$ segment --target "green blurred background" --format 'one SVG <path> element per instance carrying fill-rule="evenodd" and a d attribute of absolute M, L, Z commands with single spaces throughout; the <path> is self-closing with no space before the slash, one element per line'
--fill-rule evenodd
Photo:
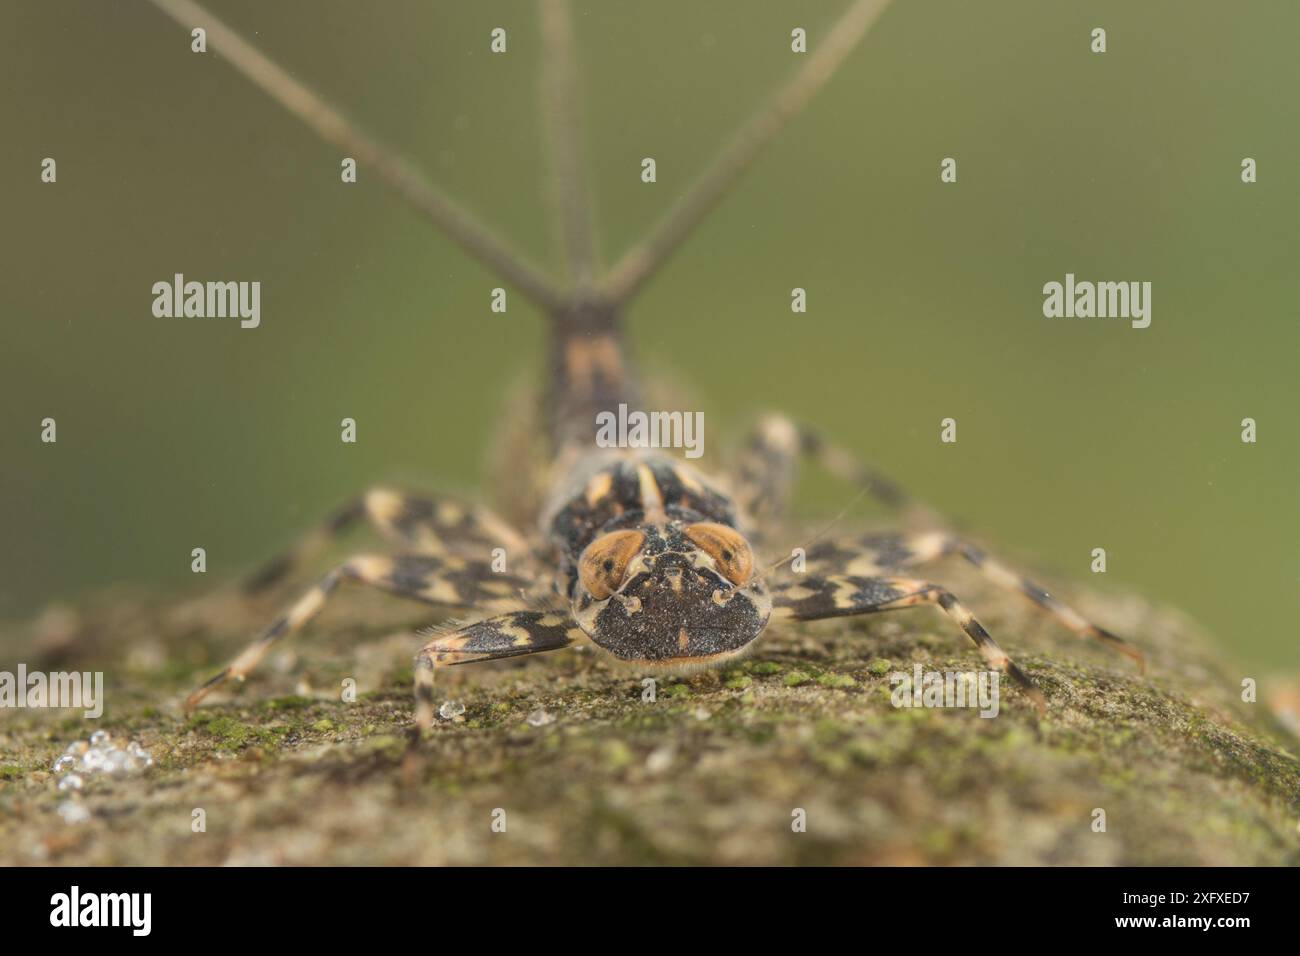
<path fill-rule="evenodd" d="M 1300 5 L 1274 2 L 924 2 L 898 0 L 829 85 L 634 304 L 628 319 L 637 351 L 695 386 L 707 415 L 707 464 L 758 409 L 778 408 L 818 424 L 951 515 L 984 542 L 1051 580 L 1136 590 L 1191 612 L 1238 661 L 1294 669 L 1300 600 L 1295 282 Z M 471 492 L 487 480 L 486 452 L 512 382 L 540 365 L 543 318 L 516 293 L 505 316 L 487 310 L 495 278 L 411 212 L 363 166 L 357 186 L 339 183 L 339 156 L 214 54 L 192 55 L 187 33 L 147 3 L 4 2 L 0 7 L 0 261 L 0 398 L 0 616 L 12 619 L 115 582 L 203 589 L 271 554 L 352 493 L 378 480 Z M 539 113 L 537 19 L 530 2 L 249 2 L 214 4 L 227 22 L 381 138 L 417 159 L 430 178 L 558 272 Z M 588 150 L 604 258 L 613 262 L 705 164 L 727 136 L 801 61 L 789 51 L 790 28 L 803 25 L 814 48 L 847 2 L 578 2 L 577 30 Z M 150 285 L 177 272 L 196 279 L 262 280 L 262 325 L 152 318 Z M 1043 319 L 1041 285 L 1068 272 L 1093 280 L 1151 280 L 1153 325 Z M 845 487 L 816 476 L 802 483 L 801 511 L 833 515 L 852 497 Z M 210 573 L 198 586 L 188 568 L 192 547 L 207 547 Z M 509 53 L 489 55 L 488 32 L 507 28 Z M 1088 573 L 1091 548 L 1107 548 L 1109 574 Z M 939 184 L 943 156 L 958 158 L 959 183 Z M 790 313 L 791 287 L 809 289 L 809 313 Z M 944 416 L 959 419 L 958 444 L 938 442 Z M 343 416 L 359 421 L 358 445 L 338 441 Z M 1089 52 L 1089 31 L 1108 28 L 1109 53 Z M 639 182 L 641 157 L 657 157 L 658 183 Z M 1259 183 L 1240 183 L 1243 156 L 1259 160 Z M 1259 421 L 1258 445 L 1239 441 L 1242 417 Z M 44 156 L 58 160 L 58 185 L 38 181 Z M 58 444 L 38 440 L 43 417 L 58 419 Z"/>

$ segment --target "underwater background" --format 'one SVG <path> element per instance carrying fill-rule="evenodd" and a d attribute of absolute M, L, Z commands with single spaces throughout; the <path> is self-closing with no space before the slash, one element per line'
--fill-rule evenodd
<path fill-rule="evenodd" d="M 1066 595 L 1073 585 L 1139 592 L 1190 613 L 1234 660 L 1283 671 L 1300 666 L 1294 627 L 1300 616 L 1300 446 L 1296 251 L 1300 237 L 1298 4 L 1102 1 L 1083 6 L 1002 2 L 894 2 L 840 71 L 631 305 L 626 321 L 637 360 L 688 383 L 706 415 L 706 470 L 764 409 L 814 423 L 947 515 L 984 545 Z M 473 494 L 490 483 L 487 452 L 516 382 L 541 370 L 545 317 L 512 289 L 506 315 L 488 309 L 495 277 L 404 205 L 363 164 L 357 185 L 340 184 L 339 155 L 213 53 L 191 54 L 188 34 L 150 5 L 87 2 L 0 5 L 0 261 L 0 617 L 12 620 L 121 582 L 200 593 L 268 558 L 355 492 L 379 481 Z M 563 265 L 548 190 L 533 4 L 250 2 L 213 4 L 226 21 L 558 276 Z M 577 35 L 587 153 L 604 262 L 613 263 L 690 183 L 738 125 L 802 63 L 790 50 L 790 29 L 802 25 L 814 50 L 845 2 L 578 2 Z M 1043 318 L 1043 284 L 1070 273 L 1082 280 L 1152 282 L 1152 324 Z M 181 272 L 193 280 L 260 280 L 262 323 L 152 317 L 152 284 Z M 854 490 L 805 468 L 797 508 L 816 529 L 854 500 Z M 885 517 L 862 500 L 839 523 L 846 530 Z M 189 552 L 207 548 L 209 574 L 195 582 Z M 488 53 L 489 30 L 507 28 L 508 53 Z M 939 161 L 957 158 L 958 183 L 939 183 Z M 40 161 L 57 159 L 58 184 L 40 183 Z M 808 289 L 808 312 L 791 313 L 791 288 Z M 1107 28 L 1108 52 L 1089 52 L 1093 27 Z M 357 444 L 339 442 L 343 417 L 357 419 Z M 1258 183 L 1241 183 L 1242 158 L 1258 160 Z M 958 442 L 939 442 L 943 418 L 958 420 Z M 57 444 L 39 441 L 44 417 L 57 419 Z M 657 159 L 657 183 L 640 182 L 644 156 Z M 1107 573 L 1089 573 L 1095 547 L 1107 549 Z M 1241 442 L 1242 418 L 1257 420 L 1258 443 Z"/>

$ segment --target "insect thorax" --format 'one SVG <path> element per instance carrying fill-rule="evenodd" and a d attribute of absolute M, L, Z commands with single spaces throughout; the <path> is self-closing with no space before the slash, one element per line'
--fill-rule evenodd
<path fill-rule="evenodd" d="M 643 664 L 684 665 L 713 663 L 741 653 L 763 629 L 770 613 L 770 599 L 762 581 L 749 573 L 723 567 L 708 551 L 710 547 L 721 558 L 751 560 L 749 547 L 735 530 L 738 516 L 731 499 L 688 466 L 662 454 L 640 451 L 590 453 L 574 471 L 566 490 L 557 497 L 544 524 L 560 560 L 559 590 L 571 601 L 575 618 L 594 643 L 618 658 Z M 715 542 L 718 535 L 736 542 L 734 551 Z M 615 569 L 608 583 L 601 574 Z"/>
<path fill-rule="evenodd" d="M 687 520 L 716 522 L 733 527 L 737 526 L 737 510 L 731 499 L 690 467 L 662 453 L 631 450 L 589 452 L 572 470 L 543 517 L 544 529 L 553 547 L 572 563 L 599 533 L 628 525 L 645 516 L 676 515 Z"/>

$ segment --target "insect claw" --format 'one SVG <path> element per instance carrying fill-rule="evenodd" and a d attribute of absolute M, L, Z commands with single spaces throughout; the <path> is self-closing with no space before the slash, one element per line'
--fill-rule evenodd
<path fill-rule="evenodd" d="M 189 695 L 184 704 L 183 710 L 187 714 L 192 713 L 207 695 L 231 676 L 231 670 L 227 668 L 210 679 Z M 241 674 L 239 680 L 243 679 Z"/>
<path fill-rule="evenodd" d="M 1134 660 L 1141 674 L 1145 675 L 1147 671 L 1147 663 L 1145 654 L 1141 649 L 1129 643 L 1122 638 L 1098 626 L 1095 630 L 1098 637 L 1116 651 L 1125 655 Z"/>
<path fill-rule="evenodd" d="M 1037 687 L 1024 688 L 1026 694 L 1035 707 L 1040 718 L 1045 718 L 1047 715 L 1047 705 L 1045 697 Z"/>

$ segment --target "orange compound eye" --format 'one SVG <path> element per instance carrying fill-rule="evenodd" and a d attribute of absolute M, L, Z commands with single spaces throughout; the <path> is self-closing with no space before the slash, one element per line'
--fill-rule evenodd
<path fill-rule="evenodd" d="M 748 543 L 742 535 L 733 528 L 717 523 L 697 523 L 685 529 L 686 537 L 712 558 L 720 572 L 735 585 L 740 586 L 749 581 L 753 573 L 753 555 Z"/>
<path fill-rule="evenodd" d="M 598 600 L 606 599 L 622 584 L 628 565 L 644 544 L 645 536 L 641 531 L 624 530 L 609 533 L 597 539 L 587 546 L 579 560 L 579 576 L 584 587 Z"/>

